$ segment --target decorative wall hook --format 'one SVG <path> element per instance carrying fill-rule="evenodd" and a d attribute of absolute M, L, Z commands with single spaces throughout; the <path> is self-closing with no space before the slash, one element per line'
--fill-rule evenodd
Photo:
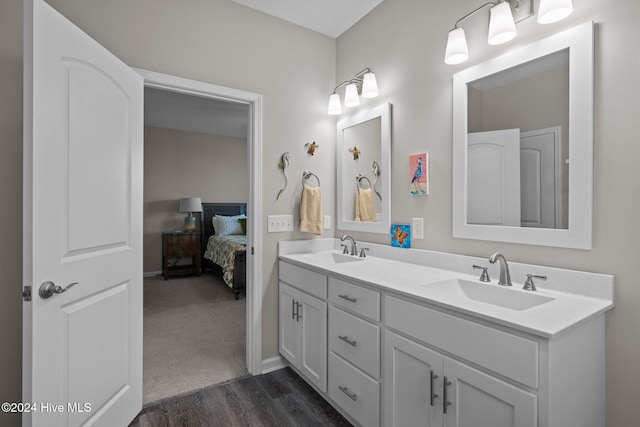
<path fill-rule="evenodd" d="M 360 149 L 359 151 L 355 145 L 353 148 L 350 148 L 347 150 L 353 154 L 353 159 L 356 160 L 358 159 L 360 154 Z"/>
<path fill-rule="evenodd" d="M 314 155 L 315 150 L 320 147 L 314 140 L 312 143 L 307 143 L 305 144 L 305 148 L 307 148 L 307 153 L 311 155 Z"/>
<path fill-rule="evenodd" d="M 277 200 L 283 191 L 284 192 L 288 184 L 288 179 L 286 173 L 286 168 L 289 166 L 290 162 L 290 153 L 288 152 L 284 152 L 281 156 L 279 161 L 278 168 L 282 170 L 283 175 L 285 179 L 285 186 L 281 189 L 279 191 L 276 198 Z"/>

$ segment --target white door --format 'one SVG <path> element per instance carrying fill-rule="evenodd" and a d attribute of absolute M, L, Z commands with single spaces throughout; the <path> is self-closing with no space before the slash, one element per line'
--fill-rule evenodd
<path fill-rule="evenodd" d="M 515 387 L 470 367 L 448 358 L 444 358 L 444 377 L 447 381 L 446 400 L 452 403 L 446 407 L 445 424 L 448 427 L 537 427 L 537 399 L 535 395 Z"/>
<path fill-rule="evenodd" d="M 467 224 L 515 226 L 519 227 L 521 222 L 520 205 L 520 134 L 519 129 L 509 129 L 505 130 L 473 133 L 468 133 L 467 172 Z"/>
<path fill-rule="evenodd" d="M 560 151 L 560 145 L 561 131 L 560 127 L 545 129 L 522 133 L 520 141 L 521 181 L 521 215 L 523 227 L 554 228 L 561 228 L 561 202 Z"/>
<path fill-rule="evenodd" d="M 425 347 L 391 332 L 386 332 L 385 337 L 385 412 L 385 425 L 392 427 L 416 426 L 429 427 L 443 425 L 443 394 L 442 383 L 443 356 Z"/>
<path fill-rule="evenodd" d="M 33 287 L 32 300 L 24 302 L 23 398 L 25 402 L 35 402 L 38 410 L 24 415 L 23 425 L 44 426 L 126 426 L 142 408 L 142 279 L 143 81 L 141 77 L 41 0 L 26 0 L 25 5 L 24 250 L 24 283 Z M 61 291 L 46 298 L 39 295 L 40 286 L 50 281 Z"/>

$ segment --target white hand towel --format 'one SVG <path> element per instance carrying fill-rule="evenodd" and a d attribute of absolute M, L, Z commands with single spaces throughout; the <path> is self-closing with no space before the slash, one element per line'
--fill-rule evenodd
<path fill-rule="evenodd" d="M 355 221 L 361 221 L 376 222 L 376 215 L 372 193 L 373 195 L 372 189 L 368 188 L 368 189 L 357 189 L 355 208 Z"/>
<path fill-rule="evenodd" d="M 301 222 L 300 227 L 301 231 L 311 233 L 318 235 L 322 235 L 322 210 L 321 205 L 322 199 L 320 187 L 308 187 L 304 186 L 302 192 L 300 207 L 300 214 Z"/>

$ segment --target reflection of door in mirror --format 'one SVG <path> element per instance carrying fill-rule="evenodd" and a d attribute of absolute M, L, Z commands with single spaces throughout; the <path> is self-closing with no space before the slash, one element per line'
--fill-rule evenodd
<path fill-rule="evenodd" d="M 370 183 L 375 182 L 375 177 L 372 171 L 373 162 L 381 163 L 381 118 L 377 117 L 344 129 L 343 134 L 342 162 L 342 180 L 343 186 L 342 201 L 344 220 L 353 221 L 356 216 L 356 198 L 358 185 L 363 189 L 370 189 Z M 378 223 L 382 210 L 381 200 L 376 195 L 371 187 L 371 199 Z M 359 152 L 357 160 L 350 150 L 355 147 Z M 359 175 L 367 177 L 368 181 L 364 179 L 359 182 L 355 179 Z M 381 170 L 381 176 L 388 172 Z"/>
<path fill-rule="evenodd" d="M 548 228 L 568 228 L 568 165 L 561 160 L 568 157 L 569 101 L 569 50 L 565 49 L 560 51 L 469 83 L 468 88 L 468 133 L 479 133 L 515 129 L 520 129 L 520 152 L 518 156 L 520 164 L 510 167 L 520 169 L 520 206 L 521 218 L 518 224 L 509 224 L 513 226 Z M 479 209 L 474 200 L 483 195 L 468 188 L 468 224 L 492 224 L 486 218 L 474 219 L 473 215 Z M 473 165 L 474 160 L 469 152 L 467 175 L 488 169 L 483 165 Z M 483 178 L 476 176 L 476 180 L 469 179 L 469 184 L 478 187 Z M 498 171 L 493 171 L 494 176 L 483 179 L 497 179 Z M 499 207 L 493 207 L 496 215 Z M 502 170 L 502 177 L 508 173 Z"/>

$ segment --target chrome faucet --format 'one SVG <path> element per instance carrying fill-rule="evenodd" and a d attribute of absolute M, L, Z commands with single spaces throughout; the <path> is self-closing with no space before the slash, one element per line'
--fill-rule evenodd
<path fill-rule="evenodd" d="M 508 264 L 504 256 L 500 253 L 495 253 L 489 258 L 489 262 L 493 264 L 499 260 L 501 261 L 500 266 L 500 274 L 498 284 L 504 286 L 512 286 Z"/>
<path fill-rule="evenodd" d="M 357 248 L 355 240 L 350 236 L 348 235 L 344 235 L 341 239 L 341 241 L 350 240 L 351 240 L 351 246 L 350 255 L 357 255 Z"/>

